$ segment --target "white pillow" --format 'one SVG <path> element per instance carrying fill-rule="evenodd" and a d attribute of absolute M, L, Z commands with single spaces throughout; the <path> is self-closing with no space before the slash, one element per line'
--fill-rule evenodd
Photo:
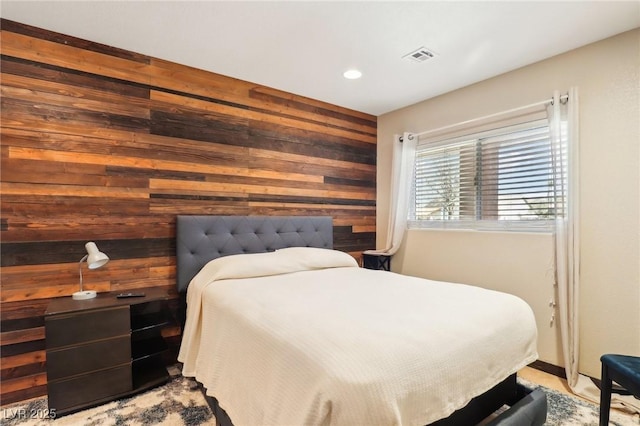
<path fill-rule="evenodd" d="M 358 267 L 356 260 L 348 254 L 340 251 L 320 248 L 300 247 L 292 247 L 290 248 L 280 249 L 274 252 L 230 255 L 217 258 L 208 262 L 192 280 L 192 284 L 197 283 L 202 284 L 216 280 L 246 278 L 275 275 L 310 270 L 340 267 Z"/>
<path fill-rule="evenodd" d="M 290 247 L 288 248 L 279 249 L 275 252 L 280 255 L 285 255 L 291 260 L 295 259 L 298 265 L 307 269 L 317 269 L 337 267 L 358 267 L 356 260 L 350 255 L 344 252 L 330 249 L 309 247 Z"/>

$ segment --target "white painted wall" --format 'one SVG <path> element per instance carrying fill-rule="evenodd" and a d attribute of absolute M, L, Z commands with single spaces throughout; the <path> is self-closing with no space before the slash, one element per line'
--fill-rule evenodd
<path fill-rule="evenodd" d="M 580 372 L 596 377 L 600 376 L 600 356 L 604 353 L 622 353 L 640 356 L 640 29 L 636 29 L 438 97 L 378 117 L 378 247 L 384 246 L 388 219 L 389 187 L 393 135 L 406 131 L 419 132 L 471 119 L 550 98 L 554 89 L 565 91 L 573 85 L 579 88 L 581 165 L 580 222 L 582 262 L 580 296 Z M 392 269 L 398 272 L 440 280 L 469 283 L 516 294 L 528 302 L 536 315 L 539 331 L 538 348 L 541 360 L 563 366 L 557 323 L 549 325 L 553 310 L 548 303 L 554 294 L 552 263 L 552 238 L 549 234 L 465 231 L 413 230 L 407 233 L 401 249 L 392 260 Z"/>

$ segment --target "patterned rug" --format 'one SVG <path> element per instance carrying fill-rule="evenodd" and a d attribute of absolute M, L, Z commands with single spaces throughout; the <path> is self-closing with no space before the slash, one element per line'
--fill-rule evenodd
<path fill-rule="evenodd" d="M 176 375 L 166 384 L 134 397 L 116 401 L 56 419 L 42 419 L 47 413 L 47 398 L 35 399 L 26 403 L 2 407 L 2 417 L 0 423 L 6 426 L 51 426 L 150 426 L 154 425 L 181 426 L 215 425 L 215 420 L 200 391 L 191 380 Z M 521 380 L 524 385 L 530 388 L 541 388 L 547 395 L 549 408 L 546 426 L 573 426 L 598 425 L 598 416 L 599 410 L 597 406 L 550 389 Z M 611 426 L 635 426 L 640 425 L 638 417 L 625 416 L 614 410 L 611 413 Z"/>
<path fill-rule="evenodd" d="M 599 423 L 599 406 L 586 401 L 527 381 L 519 378 L 518 380 L 521 384 L 530 389 L 540 388 L 544 391 L 547 397 L 548 408 L 546 425 L 553 426 L 597 426 Z M 636 426 L 640 425 L 640 417 L 630 415 L 626 415 L 616 410 L 611 410 L 610 415 L 610 426 Z"/>

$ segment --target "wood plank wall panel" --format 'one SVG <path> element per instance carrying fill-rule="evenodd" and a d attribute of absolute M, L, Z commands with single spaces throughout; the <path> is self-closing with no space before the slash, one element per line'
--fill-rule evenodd
<path fill-rule="evenodd" d="M 175 290 L 175 218 L 176 214 L 331 215 L 334 219 L 336 248 L 360 257 L 362 251 L 375 246 L 376 148 L 376 117 L 231 78 L 2 19 L 1 70 L 1 207 L 0 222 L 1 400 L 4 404 L 46 394 L 46 368 L 43 314 L 51 297 L 67 297 L 78 288 L 78 261 L 84 254 L 84 243 L 92 239 L 112 260 L 106 267 L 85 273 L 86 288 L 102 291 L 121 291 L 158 286 L 171 291 L 173 310 L 180 309 Z M 176 347 L 180 340 L 180 328 L 172 328 L 164 334 Z"/>

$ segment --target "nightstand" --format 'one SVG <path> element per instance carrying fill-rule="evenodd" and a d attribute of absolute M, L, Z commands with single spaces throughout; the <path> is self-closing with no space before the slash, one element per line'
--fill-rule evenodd
<path fill-rule="evenodd" d="M 168 296 L 163 289 L 145 289 L 145 297 L 117 299 L 115 293 L 103 293 L 91 300 L 74 300 L 70 297 L 58 298 L 51 301 L 45 313 L 47 383 L 49 408 L 59 416 L 140 392 L 166 382 L 169 377 L 162 356 L 167 346 L 161 334 L 162 328 L 169 323 Z"/>
<path fill-rule="evenodd" d="M 391 255 L 383 254 L 372 254 L 364 252 L 363 255 L 363 267 L 367 269 L 381 270 L 390 271 L 390 267 Z"/>

